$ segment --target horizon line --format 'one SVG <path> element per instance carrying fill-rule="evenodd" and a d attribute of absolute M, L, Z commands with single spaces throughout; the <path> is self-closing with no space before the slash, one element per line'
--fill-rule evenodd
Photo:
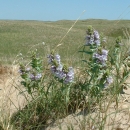
<path fill-rule="evenodd" d="M 75 20 L 77 19 L 73 20 L 69 19 L 71 20 L 67 19 L 53 20 L 43 20 L 29 19 L 0 19 L 0 21 L 38 21 L 47 22 L 51 22 L 64 21 L 77 21 Z M 87 19 L 81 19 L 77 20 L 80 21 L 93 20 L 104 20 L 111 21 L 124 20 L 128 20 L 129 22 L 130 19 L 109 19 L 95 18 L 89 18 Z"/>

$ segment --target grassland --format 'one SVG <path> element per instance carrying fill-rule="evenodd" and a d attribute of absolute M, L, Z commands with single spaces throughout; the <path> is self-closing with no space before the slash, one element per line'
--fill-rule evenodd
<path fill-rule="evenodd" d="M 75 21 L 64 20 L 53 22 L 33 21 L 21 21 L 1 20 L 0 23 L 0 62 L 3 63 L 7 64 L 11 64 L 12 62 L 15 58 L 17 54 L 21 53 L 25 55 L 26 55 L 30 48 L 34 49 L 37 48 L 40 54 L 44 57 L 48 54 L 50 50 L 54 49 L 55 46 L 59 44 L 60 40 L 64 37 L 68 30 L 73 24 Z M 95 29 L 102 33 L 106 36 L 110 36 L 108 40 L 112 43 L 111 39 L 113 40 L 115 37 L 120 35 L 127 39 L 128 35 L 127 36 L 123 33 L 126 32 L 130 32 L 130 21 L 128 20 L 119 20 L 121 21 L 114 20 L 116 21 L 102 20 L 91 19 L 87 20 L 79 20 L 63 40 L 61 43 L 64 44 L 58 48 L 57 51 L 62 56 L 63 56 L 65 61 L 69 62 L 68 58 L 70 61 L 76 57 L 77 60 L 78 56 L 77 51 L 85 42 L 86 30 L 88 25 L 92 25 Z M 42 42 L 45 42 L 45 46 L 42 45 Z M 39 44 L 41 45 L 36 45 Z"/>

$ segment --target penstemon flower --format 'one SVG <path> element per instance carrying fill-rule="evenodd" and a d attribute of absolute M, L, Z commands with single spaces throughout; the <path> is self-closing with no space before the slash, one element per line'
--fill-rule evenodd
<path fill-rule="evenodd" d="M 86 36 L 86 44 L 84 45 L 92 45 L 94 42 L 94 36 L 93 35 L 90 35 Z"/>
<path fill-rule="evenodd" d="M 55 74 L 56 70 L 56 66 L 54 66 L 52 65 L 50 69 L 52 74 Z"/>
<path fill-rule="evenodd" d="M 101 39 L 100 38 L 98 31 L 95 30 L 93 33 L 94 37 L 95 40 Z"/>
<path fill-rule="evenodd" d="M 106 81 L 104 85 L 105 89 L 107 87 L 112 83 L 113 83 L 113 78 L 110 76 L 109 75 L 106 79 Z"/>
<path fill-rule="evenodd" d="M 47 56 L 48 60 L 49 65 L 50 64 L 53 63 L 54 58 L 52 54 L 51 54 Z"/>
<path fill-rule="evenodd" d="M 60 55 L 56 54 L 55 56 L 51 54 L 52 55 L 48 55 L 49 60 L 48 60 L 51 65 L 50 69 L 52 74 L 60 80 L 63 80 L 63 83 L 67 84 L 72 82 L 74 79 L 74 72 L 72 67 L 69 67 L 67 71 L 66 68 L 66 67 L 62 65 L 60 59 Z"/>
<path fill-rule="evenodd" d="M 66 75 L 64 82 L 66 84 L 72 82 L 74 79 L 74 71 L 72 67 L 69 67 L 69 71 Z"/>
<path fill-rule="evenodd" d="M 57 67 L 56 70 L 58 71 L 62 71 L 63 67 L 64 66 L 60 63 Z"/>
<path fill-rule="evenodd" d="M 108 50 L 102 49 L 102 55 L 103 55 L 107 56 L 108 54 Z"/>
<path fill-rule="evenodd" d="M 36 80 L 40 80 L 42 76 L 42 74 L 40 73 L 34 73 L 33 69 L 32 71 L 30 67 L 26 68 L 25 66 L 21 65 L 20 64 L 19 72 L 22 78 L 24 79 L 27 78 L 25 79 L 30 79 L 32 81 Z"/>
<path fill-rule="evenodd" d="M 94 32 L 91 26 L 87 31 L 86 42 L 85 46 L 86 45 L 93 45 L 94 44 L 98 46 L 100 45 L 100 36 L 98 32 L 99 31 L 94 30 Z"/>
<path fill-rule="evenodd" d="M 61 70 L 58 76 L 59 79 L 62 80 L 60 79 L 65 79 L 66 77 L 66 73 L 65 73 L 62 71 Z"/>
<path fill-rule="evenodd" d="M 43 74 L 39 73 L 35 75 L 35 80 L 40 80 L 42 76 L 42 75 Z"/>
<path fill-rule="evenodd" d="M 59 65 L 60 63 L 60 55 L 56 54 L 58 55 L 55 55 L 55 59 Z"/>
<path fill-rule="evenodd" d="M 93 54 L 93 58 L 96 59 L 96 62 L 101 64 L 104 65 L 105 65 L 106 61 L 107 61 L 108 51 L 109 50 L 102 49 L 101 52 L 97 52 Z"/>

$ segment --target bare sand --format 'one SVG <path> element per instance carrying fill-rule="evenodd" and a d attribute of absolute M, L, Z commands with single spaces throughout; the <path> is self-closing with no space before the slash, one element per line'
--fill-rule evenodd
<path fill-rule="evenodd" d="M 23 90 L 23 89 L 20 84 L 20 77 L 18 73 L 18 67 L 16 66 L 9 67 L 7 66 L 0 66 L 0 109 L 1 107 L 0 112 L 1 114 L 1 110 L 2 111 L 11 116 L 13 113 L 19 109 L 22 109 L 24 106 L 26 102 L 25 97 L 19 92 Z"/>

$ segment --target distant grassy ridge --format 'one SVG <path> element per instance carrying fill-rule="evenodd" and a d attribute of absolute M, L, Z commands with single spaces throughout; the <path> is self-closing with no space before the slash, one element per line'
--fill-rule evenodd
<path fill-rule="evenodd" d="M 39 43 L 39 45 L 34 47 L 33 49 L 37 48 L 40 54 L 44 57 L 57 45 L 67 32 L 70 27 L 72 26 L 75 21 L 63 20 L 54 22 L 32 21 L 27 21 L 0 20 L 0 62 L 5 63 L 11 63 L 14 58 L 17 54 L 21 52 L 21 53 L 26 54 L 31 47 Z M 78 56 L 78 53 L 76 53 L 79 49 L 85 42 L 86 30 L 88 25 L 91 25 L 97 30 L 101 33 L 102 32 L 105 36 L 109 36 L 110 39 L 114 39 L 115 37 L 120 35 L 124 37 L 122 38 L 127 38 L 130 31 L 130 20 L 119 20 L 121 21 L 113 20 L 115 21 L 93 19 L 89 19 L 87 20 L 79 20 L 63 40 L 62 43 L 63 45 L 58 48 L 57 49 L 57 53 L 61 53 L 60 54 L 70 65 L 71 60 L 76 58 L 77 60 Z M 42 45 L 42 42 L 45 42 L 45 46 Z M 127 35 L 123 34 L 127 32 Z"/>

